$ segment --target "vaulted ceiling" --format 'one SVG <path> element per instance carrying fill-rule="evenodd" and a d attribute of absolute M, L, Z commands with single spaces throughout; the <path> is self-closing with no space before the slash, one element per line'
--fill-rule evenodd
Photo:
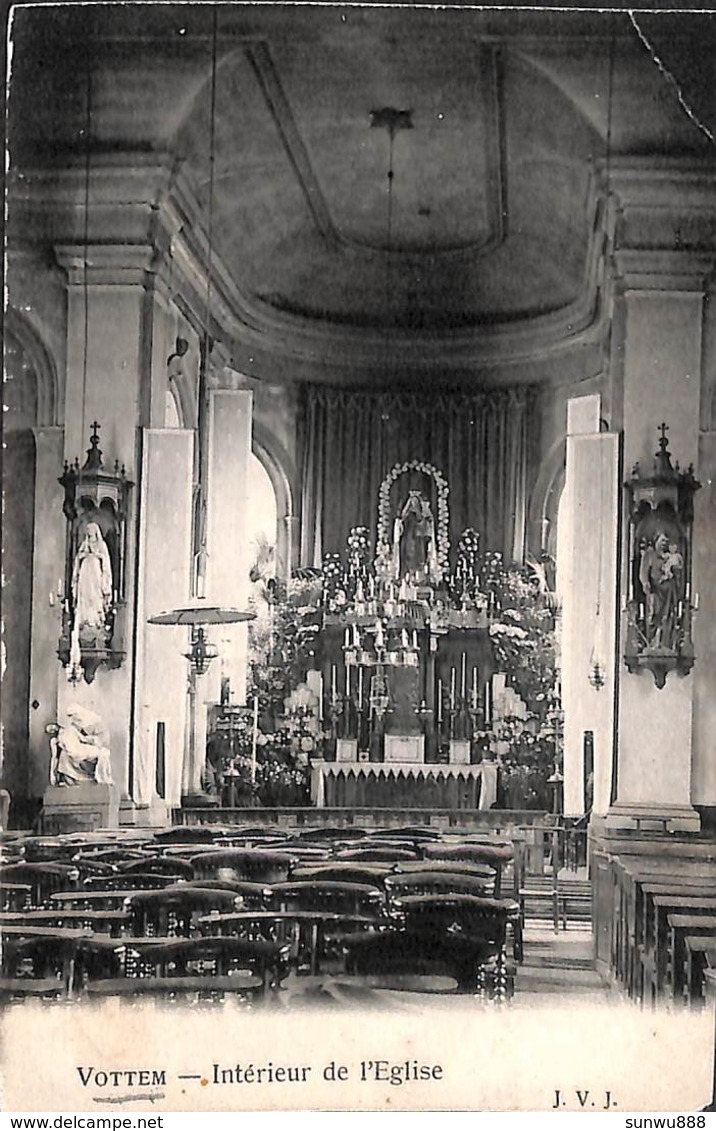
<path fill-rule="evenodd" d="M 638 31 L 626 14 L 367 8 L 361 6 L 205 5 L 117 5 L 20 10 L 14 25 L 15 58 L 10 93 L 10 155 L 15 169 L 65 161 L 83 152 L 87 78 L 91 74 L 93 152 L 156 153 L 184 171 L 198 196 L 217 253 L 246 301 L 296 325 L 350 332 L 445 335 L 529 324 L 576 307 L 592 283 L 600 167 L 622 155 L 701 157 L 715 152 L 694 118 L 716 124 L 716 17 L 638 14 Z M 387 108 L 409 112 L 409 129 L 371 125 L 371 113 Z M 664 72 L 664 59 L 682 80 L 681 97 Z M 217 67 L 212 109 L 212 50 L 216 15 Z M 657 44 L 662 68 L 647 47 Z"/>

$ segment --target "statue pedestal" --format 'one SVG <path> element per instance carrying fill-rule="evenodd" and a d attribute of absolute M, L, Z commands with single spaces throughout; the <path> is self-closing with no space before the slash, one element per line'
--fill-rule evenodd
<path fill-rule="evenodd" d="M 107 828 L 117 828 L 119 821 L 119 795 L 116 787 L 92 782 L 88 782 L 72 786 L 49 786 L 44 793 L 41 825 L 43 834 L 56 835 Z"/>

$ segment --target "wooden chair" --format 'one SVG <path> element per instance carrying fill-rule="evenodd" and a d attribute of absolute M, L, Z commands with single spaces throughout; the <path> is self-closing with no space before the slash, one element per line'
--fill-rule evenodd
<path fill-rule="evenodd" d="M 284 881 L 288 878 L 289 872 L 296 862 L 296 857 L 286 853 L 257 849 L 221 849 L 211 853 L 203 853 L 191 859 L 196 879 L 213 878 L 213 879 L 240 880 L 271 884 Z"/>
<path fill-rule="evenodd" d="M 289 945 L 263 940 L 252 940 L 231 936 L 202 936 L 189 939 L 143 939 L 131 938 L 116 940 L 85 939 L 79 947 L 78 968 L 83 988 L 102 981 L 120 978 L 192 977 L 199 976 L 218 978 L 231 975 L 237 970 L 248 970 L 261 978 L 264 989 L 270 987 L 279 988 L 289 969 Z"/>
<path fill-rule="evenodd" d="M 488 898 L 494 894 L 494 876 L 490 878 L 455 872 L 425 870 L 413 873 L 408 871 L 388 875 L 385 880 L 385 887 L 391 898 L 401 898 L 406 895 L 457 894 L 465 894 Z"/>
<path fill-rule="evenodd" d="M 302 882 L 331 881 L 364 884 L 374 887 L 380 888 L 384 886 L 386 878 L 393 874 L 393 865 L 389 863 L 382 864 L 370 863 L 361 864 L 348 861 L 329 861 L 320 864 L 296 866 L 291 872 L 290 881 Z"/>
<path fill-rule="evenodd" d="M 142 874 L 152 874 L 167 875 L 175 879 L 194 879 L 194 870 L 190 860 L 175 856 L 168 857 L 160 855 L 154 856 L 131 860 L 124 864 L 117 864 L 118 872 L 123 875 Z"/>
<path fill-rule="evenodd" d="M 273 889 L 270 885 L 247 881 L 233 880 L 198 879 L 193 881 L 183 881 L 164 889 L 169 891 L 177 889 L 184 890 L 188 887 L 229 892 L 241 898 L 242 906 L 247 909 L 255 909 L 270 908 L 273 903 Z"/>
<path fill-rule="evenodd" d="M 336 859 L 344 861 L 388 863 L 405 862 L 418 859 L 419 854 L 414 848 L 385 847 L 374 846 L 370 847 L 343 850 L 336 853 Z"/>
<path fill-rule="evenodd" d="M 149 873 L 118 873 L 110 875 L 100 875 L 87 877 L 82 884 L 82 891 L 102 890 L 106 891 L 117 890 L 127 891 L 136 890 L 161 890 L 174 885 L 177 881 L 177 877 L 171 874 Z"/>
<path fill-rule="evenodd" d="M 372 885 L 327 880 L 291 881 L 276 884 L 272 886 L 274 904 L 282 910 L 312 910 L 374 917 L 377 921 L 385 917 L 386 909 L 385 892 Z"/>
<path fill-rule="evenodd" d="M 430 937 L 403 929 L 384 932 L 350 937 L 345 940 L 345 969 L 347 974 L 369 976 L 372 985 L 381 984 L 386 988 L 401 988 L 397 979 L 418 976 L 447 976 L 455 980 L 455 992 L 477 994 L 493 1000 L 503 1000 L 512 996 L 513 977 L 504 960 L 498 940 L 466 938 L 442 934 Z"/>
<path fill-rule="evenodd" d="M 232 892 L 218 889 L 206 889 L 186 884 L 150 893 L 134 894 L 125 903 L 130 916 L 129 932 L 136 936 L 189 936 L 194 931 L 198 916 L 216 913 L 236 911 L 241 908 L 241 897 Z"/>
<path fill-rule="evenodd" d="M 23 883 L 3 883 L 0 887 L 0 910 L 5 911 L 21 911 L 29 908 L 31 904 L 33 889 L 31 884 Z"/>
<path fill-rule="evenodd" d="M 477 864 L 488 864 L 495 869 L 495 893 L 498 897 L 501 891 L 502 875 L 505 865 L 512 861 L 514 857 L 514 849 L 512 844 L 496 842 L 494 844 L 485 842 L 466 842 L 455 844 L 445 844 L 441 843 L 424 845 L 423 855 L 426 860 L 445 861 L 458 861 Z"/>
<path fill-rule="evenodd" d="M 65 1000 L 69 997 L 73 986 L 75 957 L 81 940 L 77 931 L 64 932 L 52 929 L 32 934 L 20 934 L 4 933 L 2 951 L 2 965 L 0 977 L 0 1000 L 6 1003 L 28 997 L 38 997 Z"/>
<path fill-rule="evenodd" d="M 52 892 L 78 886 L 80 874 L 78 867 L 74 864 L 52 861 L 46 862 L 28 862 L 0 867 L 0 886 L 5 883 L 29 884 L 32 892 L 31 902 L 34 907 L 39 908 L 43 906 Z"/>
<path fill-rule="evenodd" d="M 513 950 L 515 959 L 520 963 L 523 959 L 523 939 L 521 918 L 518 904 L 512 900 L 483 897 L 466 894 L 438 894 L 434 895 L 406 895 L 392 905 L 403 915 L 406 930 L 432 936 L 440 936 L 447 933 L 468 938 L 491 940 L 505 948 L 508 923 L 513 933 Z"/>

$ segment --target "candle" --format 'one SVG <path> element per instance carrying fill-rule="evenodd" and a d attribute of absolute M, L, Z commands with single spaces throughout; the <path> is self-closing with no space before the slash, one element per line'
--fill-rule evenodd
<path fill-rule="evenodd" d="M 344 647 L 347 648 L 350 646 L 350 629 L 346 626 L 344 637 Z"/>
<path fill-rule="evenodd" d="M 345 691 L 347 699 L 350 695 L 350 666 L 346 664 L 345 673 Z"/>
<path fill-rule="evenodd" d="M 318 686 L 318 717 L 319 723 L 323 718 L 323 678 L 322 673 L 319 673 Z"/>
<path fill-rule="evenodd" d="M 476 666 L 473 666 L 472 671 L 472 708 L 475 712 L 477 710 L 478 690 L 478 671 Z"/>
<path fill-rule="evenodd" d="M 63 585 L 61 576 L 58 580 L 57 594 L 59 599 L 61 600 L 63 596 Z"/>
<path fill-rule="evenodd" d="M 466 692 L 466 653 L 463 651 L 461 659 L 461 699 L 465 700 Z"/>
<path fill-rule="evenodd" d="M 415 651 L 419 650 L 418 649 L 417 631 L 414 628 L 412 638 L 412 646 Z"/>
<path fill-rule="evenodd" d="M 362 707 L 363 689 L 363 671 L 362 667 L 359 667 L 358 674 L 358 708 L 361 709 Z"/>
<path fill-rule="evenodd" d="M 256 777 L 257 755 L 258 718 L 259 701 L 257 696 L 255 696 L 253 706 L 253 731 L 252 742 L 251 765 L 251 777 L 252 785 L 255 785 Z"/>
<path fill-rule="evenodd" d="M 331 700 L 335 702 L 336 694 L 336 677 L 337 673 L 335 663 L 331 667 Z"/>
<path fill-rule="evenodd" d="M 692 607 L 694 612 L 698 611 L 699 607 L 699 595 L 696 591 L 693 596 Z"/>
<path fill-rule="evenodd" d="M 55 603 L 54 593 L 51 590 L 49 593 L 49 604 L 51 608 L 53 608 Z"/>
<path fill-rule="evenodd" d="M 437 706 L 437 719 L 438 723 L 442 723 L 442 681 L 438 678 Z"/>
<path fill-rule="evenodd" d="M 358 626 L 354 624 L 353 627 L 353 645 L 356 649 L 360 647 L 360 637 L 359 633 Z"/>
<path fill-rule="evenodd" d="M 404 626 L 401 633 L 401 645 L 404 650 L 406 650 L 409 648 L 409 644 L 407 631 Z"/>
<path fill-rule="evenodd" d="M 491 693 L 492 689 L 491 684 L 491 677 L 490 680 L 486 681 L 485 688 L 485 721 L 488 726 L 492 720 L 492 710 Z"/>
<path fill-rule="evenodd" d="M 450 694 L 450 704 L 451 710 L 454 710 L 455 706 L 456 678 L 456 670 L 453 666 L 451 669 Z"/>

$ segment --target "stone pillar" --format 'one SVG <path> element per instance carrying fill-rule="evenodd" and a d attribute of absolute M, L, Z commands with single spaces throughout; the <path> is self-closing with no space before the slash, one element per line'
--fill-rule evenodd
<path fill-rule="evenodd" d="M 600 397 L 595 395 L 572 399 L 568 405 L 565 497 L 559 519 L 564 525 L 560 548 L 565 560 L 559 562 L 562 603 L 562 700 L 564 711 L 564 813 L 573 816 L 584 814 L 588 785 L 584 762 L 585 734 L 592 733 L 594 753 L 593 778 L 591 785 L 593 813 L 605 814 L 610 802 L 614 746 L 613 725 L 615 698 L 616 598 L 619 480 L 619 436 L 600 432 Z"/>
<path fill-rule="evenodd" d="M 62 509 L 63 493 L 58 481 L 63 461 L 63 432 L 61 428 L 37 428 L 35 432 L 35 477 L 32 624 L 30 667 L 30 708 L 29 723 L 30 757 L 28 795 L 38 797 L 43 794 L 49 782 L 49 741 L 45 727 L 56 720 L 58 701 L 58 681 L 63 678 L 63 670 L 58 662 L 57 650 L 61 627 L 61 601 L 56 600 L 60 582 L 64 585 L 65 521 Z M 50 606 L 50 593 L 53 593 L 54 606 Z"/>
<path fill-rule="evenodd" d="M 169 808 L 180 804 L 183 765 L 186 757 L 186 735 L 188 662 L 184 654 L 188 649 L 189 629 L 148 624 L 149 617 L 187 603 L 191 582 L 191 529 L 194 432 L 175 429 L 144 429 L 143 436 L 137 591 L 134 733 L 131 792 L 137 810 L 145 810 L 147 819 L 166 821 Z M 157 724 L 163 723 L 165 734 L 165 790 L 162 798 L 156 792 L 156 764 Z"/>
<path fill-rule="evenodd" d="M 151 319 L 147 320 L 147 287 L 151 285 L 150 268 L 154 257 L 151 245 L 108 245 L 88 247 L 64 246 L 55 249 L 58 262 L 66 269 L 68 280 L 66 393 L 65 402 L 65 459 L 83 461 L 92 421 L 101 423 L 100 444 L 106 465 L 113 466 L 115 459 L 126 465 L 128 478 L 138 483 L 138 429 L 144 389 L 148 380 Z M 122 666 L 115 670 L 99 669 L 92 683 L 69 685 L 61 672 L 58 691 L 58 711 L 62 718 L 69 703 L 76 702 L 99 713 L 109 730 L 114 782 L 123 796 L 129 795 L 131 758 L 134 607 L 136 588 L 134 548 L 136 544 L 138 484 L 130 497 L 130 510 L 127 527 L 126 606 L 122 613 L 127 654 Z"/>
<path fill-rule="evenodd" d="M 252 424 L 252 394 L 247 390 L 218 390 L 211 391 L 209 415 L 209 462 L 207 500 L 208 576 L 207 596 L 213 603 L 240 609 L 247 609 L 251 550 L 246 537 L 246 519 Z M 245 703 L 247 670 L 247 625 L 243 624 L 217 626 L 209 631 L 220 652 L 220 659 L 212 664 L 213 670 L 205 680 L 208 702 L 217 701 L 221 675 L 229 678 L 235 702 Z"/>
<path fill-rule="evenodd" d="M 630 250 L 618 253 L 617 264 L 620 273 L 625 313 L 623 355 L 624 468 L 627 473 L 637 461 L 643 469 L 651 467 L 661 421 L 668 423 L 668 443 L 672 458 L 685 468 L 692 462 L 698 479 L 704 276 L 714 266 L 712 257 L 679 252 Z M 608 826 L 647 825 L 652 815 L 656 826 L 674 830 L 699 828 L 699 816 L 692 807 L 692 764 L 694 675 L 681 678 L 672 671 L 663 689 L 657 689 L 650 673 L 631 674 L 619 663 L 619 738 L 617 799 L 608 816 Z M 627 548 L 622 560 L 622 593 L 626 593 Z M 695 546 L 705 533 L 694 528 Z M 621 638 L 625 638 L 625 619 L 623 615 Z"/>

